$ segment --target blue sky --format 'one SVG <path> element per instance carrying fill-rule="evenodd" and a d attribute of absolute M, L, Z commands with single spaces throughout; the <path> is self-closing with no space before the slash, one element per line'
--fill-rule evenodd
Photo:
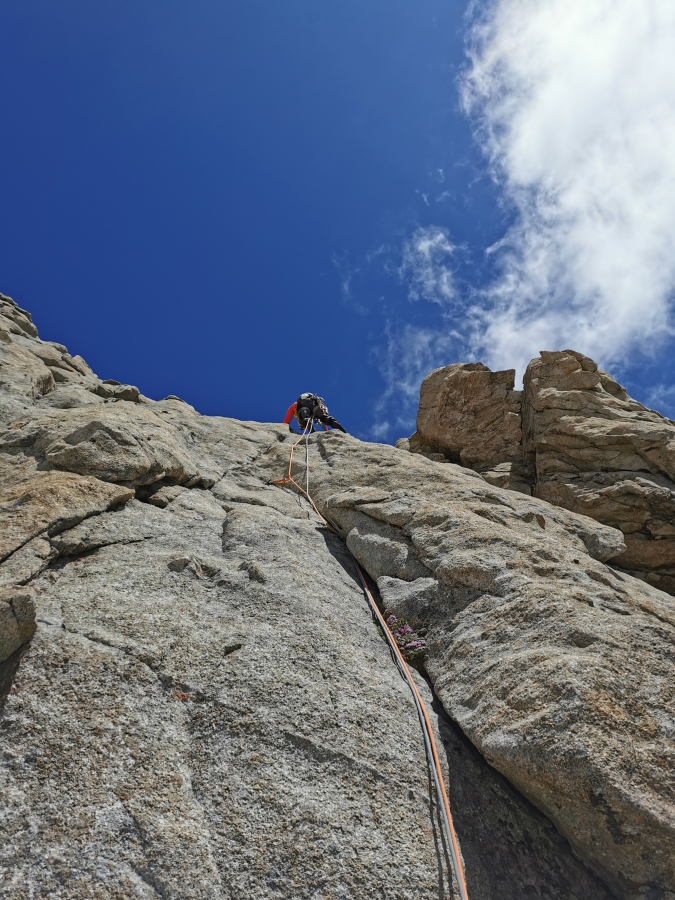
<path fill-rule="evenodd" d="M 63 342 L 102 375 L 135 384 L 151 398 L 177 393 L 205 413 L 275 421 L 304 389 L 323 394 L 332 413 L 357 436 L 391 441 L 413 429 L 419 379 L 434 366 L 477 357 L 495 367 L 518 366 L 541 350 L 572 346 L 597 357 L 641 399 L 675 415 L 671 328 L 675 204 L 669 204 L 675 148 L 667 123 L 673 101 L 672 23 L 664 0 L 644 0 L 655 21 L 641 34 L 629 0 L 600 1 L 592 22 L 576 0 L 564 5 L 568 37 L 541 15 L 543 6 L 554 16 L 562 0 L 498 0 L 467 17 L 466 4 L 433 0 L 202 0 L 5 1 L 0 8 L 3 63 L 0 78 L 0 203 L 0 290 L 33 312 L 42 337 Z M 579 34 L 593 37 L 594 27 L 607 45 L 599 61 L 596 40 L 580 63 Z M 636 75 L 645 128 L 635 128 L 632 93 Z M 656 88 L 644 57 L 664 60 Z M 646 46 L 644 53 L 630 44 L 635 32 Z M 598 122 L 597 108 L 617 112 Z M 629 125 L 637 145 L 625 149 Z"/>

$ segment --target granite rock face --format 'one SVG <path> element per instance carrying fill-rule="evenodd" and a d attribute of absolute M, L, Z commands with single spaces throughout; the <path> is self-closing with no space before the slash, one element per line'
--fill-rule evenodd
<path fill-rule="evenodd" d="M 565 351 L 558 353 L 543 353 L 528 366 L 525 378 L 526 412 L 524 426 L 524 451 L 536 455 L 536 494 L 544 499 L 592 517 L 621 530 L 625 535 L 627 550 L 612 562 L 664 590 L 675 593 L 675 423 L 631 399 L 620 385 L 582 354 Z"/>
<path fill-rule="evenodd" d="M 435 459 L 439 460 L 443 457 L 480 472 L 489 483 L 529 493 L 528 470 L 524 463 L 522 448 L 522 423 L 521 406 L 522 392 L 514 390 L 515 370 L 492 372 L 481 363 L 458 364 L 432 371 L 422 382 L 417 420 L 417 431 L 408 449 L 419 452 L 440 454 Z"/>
<path fill-rule="evenodd" d="M 28 642 L 36 630 L 34 597 L 31 591 L 16 589 L 0 590 L 0 663 L 4 661 L 15 653 L 20 647 Z"/>
<path fill-rule="evenodd" d="M 672 597 L 602 563 L 625 549 L 622 532 L 547 502 L 496 488 L 470 470 L 331 432 L 308 439 L 311 491 L 339 534 L 331 533 L 292 489 L 271 483 L 285 473 L 292 439 L 285 427 L 202 416 L 175 396 L 153 403 L 132 388 L 101 380 L 61 345 L 41 341 L 28 315 L 1 298 L 0 435 L 0 689 L 7 699 L 0 717 L 0 891 L 4 898 L 194 898 L 346 900 L 364 897 L 410 900 L 455 896 L 414 705 L 372 620 L 356 579 L 353 556 L 377 583 L 383 605 L 406 615 L 426 634 L 431 649 L 419 682 L 437 729 L 472 900 L 607 900 L 675 897 L 673 638 L 675 613 Z M 296 453 L 295 476 L 304 477 L 304 454 Z"/>
<path fill-rule="evenodd" d="M 382 895 L 411 899 L 453 895 L 415 709 L 373 623 L 346 550 L 294 494 L 265 483 L 255 461 L 289 434 L 283 427 L 202 417 L 176 397 L 157 403 L 97 379 L 83 364 L 61 378 L 52 376 L 67 353 L 27 332 L 29 320 L 4 298 L 2 308 L 26 327 L 8 326 L 3 366 L 0 527 L 0 650 L 5 661 L 0 682 L 8 695 L 0 723 L 0 893 L 3 897 L 142 898 L 345 898 Z M 604 896 L 590 875 L 570 859 L 574 878 Z M 528 826 L 530 813 L 512 806 L 510 812 L 515 830 Z M 552 870 L 567 885 L 565 866 L 552 854 Z"/>
<path fill-rule="evenodd" d="M 103 404 L 103 393 L 108 382 L 101 381 L 79 355 L 71 356 L 64 345 L 49 341 L 41 341 L 30 314 L 21 308 L 10 298 L 0 293 L 0 390 L 4 399 L 0 410 L 1 422 L 15 421 L 23 412 L 36 408 L 64 408 Z M 136 393 L 136 397 L 140 399 L 138 389 L 131 386 L 122 386 Z"/>
<path fill-rule="evenodd" d="M 675 603 L 671 597 L 601 563 L 622 546 L 620 532 L 537 499 L 494 488 L 462 468 L 331 435 L 317 437 L 311 464 L 313 494 L 330 520 L 336 523 L 357 559 L 375 579 L 386 606 L 427 627 L 430 652 L 426 667 L 444 707 L 486 759 L 540 808 L 620 896 L 650 896 L 649 890 L 675 891 L 675 826 L 673 641 L 675 637 Z"/>
<path fill-rule="evenodd" d="M 611 562 L 667 592 L 675 594 L 675 423 L 631 399 L 619 384 L 585 355 L 572 351 L 544 352 L 527 367 L 523 392 L 513 392 L 513 370 L 493 373 L 480 364 L 458 364 L 434 371 L 422 383 L 417 433 L 408 442 L 407 449 L 444 455 L 480 472 L 489 483 L 529 493 L 623 531 L 627 549 Z"/>

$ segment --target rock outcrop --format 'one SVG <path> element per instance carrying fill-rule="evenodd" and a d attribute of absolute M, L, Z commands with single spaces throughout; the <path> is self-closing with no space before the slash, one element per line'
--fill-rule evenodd
<path fill-rule="evenodd" d="M 675 423 L 631 399 L 622 387 L 590 359 L 575 351 L 544 352 L 527 367 L 523 392 L 514 391 L 514 370 L 493 373 L 481 364 L 457 364 L 432 372 L 422 384 L 416 434 L 406 443 L 409 450 L 421 451 L 437 459 L 448 458 L 479 471 L 489 483 L 529 493 L 623 531 L 627 548 L 611 562 L 667 592 L 675 594 Z"/>
<path fill-rule="evenodd" d="M 0 893 L 5 897 L 335 899 L 381 896 L 398 900 L 455 896 L 414 706 L 377 630 L 356 581 L 351 553 L 377 584 L 383 604 L 425 631 L 430 650 L 418 683 L 435 715 L 472 900 L 596 900 L 675 897 L 675 791 L 673 772 L 675 600 L 657 589 L 603 564 L 625 548 L 621 531 L 550 503 L 487 484 L 476 472 L 332 432 L 309 438 L 310 490 L 340 535 L 329 532 L 291 488 L 271 484 L 286 470 L 292 438 L 282 426 L 203 416 L 175 397 L 154 403 L 136 392 L 109 392 L 82 361 L 59 381 L 52 351 L 68 363 L 66 348 L 40 341 L 29 318 L 4 298 L 2 378 L 0 611 L 6 659 L 0 677 L 7 699 L 0 721 Z"/>
<path fill-rule="evenodd" d="M 441 446 L 457 457 L 454 461 L 471 468 L 519 459 L 521 455 L 521 392 L 514 391 L 514 373 L 510 371 L 493 373 L 481 363 L 460 364 L 433 371 L 425 378 L 421 386 L 417 425 L 420 438 L 427 444 Z"/>
<path fill-rule="evenodd" d="M 530 494 L 529 480 L 532 474 L 523 454 L 521 404 L 522 392 L 514 390 L 515 370 L 492 372 L 481 363 L 458 364 L 432 371 L 424 380 L 421 386 L 416 433 L 408 449 L 423 453 L 438 461 L 449 460 L 479 471 L 489 483 Z"/>

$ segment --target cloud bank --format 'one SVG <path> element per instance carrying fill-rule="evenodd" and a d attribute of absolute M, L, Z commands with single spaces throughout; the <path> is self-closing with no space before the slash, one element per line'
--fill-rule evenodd
<path fill-rule="evenodd" d="M 521 376 L 529 360 L 545 349 L 577 348 L 613 371 L 639 359 L 641 353 L 656 357 L 675 336 L 675 2 L 665 0 L 475 0 L 467 41 L 469 61 L 460 86 L 461 99 L 511 225 L 499 242 L 487 250 L 487 267 L 474 281 L 463 266 L 463 280 L 456 277 L 457 248 L 448 230 L 436 224 L 416 228 L 403 244 L 396 274 L 406 284 L 409 299 L 435 305 L 438 327 L 408 325 L 392 329 L 378 358 L 386 390 L 378 411 L 381 433 L 412 424 L 420 380 L 434 367 L 459 360 L 480 359 L 495 369 L 516 367 Z M 650 401 L 673 406 L 673 389 L 665 384 Z"/>
<path fill-rule="evenodd" d="M 490 251 L 498 264 L 499 277 L 480 295 L 471 347 L 493 367 L 522 367 L 541 350 L 571 346 L 607 363 L 620 363 L 634 350 L 649 352 L 673 333 L 672 310 L 675 281 L 675 4 L 670 0 L 497 0 L 481 8 L 481 17 L 470 33 L 470 66 L 462 87 L 463 104 L 476 123 L 476 133 L 507 206 L 515 211 L 515 221 L 501 242 Z"/>

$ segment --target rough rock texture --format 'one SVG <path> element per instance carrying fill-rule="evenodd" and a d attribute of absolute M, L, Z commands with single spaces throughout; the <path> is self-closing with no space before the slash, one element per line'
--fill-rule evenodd
<path fill-rule="evenodd" d="M 431 648 L 427 668 L 443 706 L 487 759 L 555 822 L 579 852 L 621 896 L 649 896 L 647 885 L 671 892 L 675 891 L 675 718 L 674 674 L 675 604 L 671 597 L 600 563 L 621 547 L 621 533 L 547 503 L 490 487 L 477 475 L 375 445 L 367 445 L 332 435 L 314 437 L 313 491 L 327 515 L 339 526 L 355 556 L 377 581 L 386 605 L 427 626 Z"/>
<path fill-rule="evenodd" d="M 0 590 L 0 663 L 4 661 L 11 656 L 32 637 L 36 629 L 34 596 L 31 591 L 16 589 Z"/>
<path fill-rule="evenodd" d="M 626 537 L 627 551 L 612 562 L 639 575 L 660 588 L 675 594 L 675 423 L 631 399 L 620 385 L 583 354 L 566 351 L 557 353 L 543 353 L 528 366 L 525 378 L 525 452 L 536 455 L 537 480 L 535 489 L 538 496 L 621 529 Z"/>
<path fill-rule="evenodd" d="M 675 594 L 675 423 L 631 399 L 615 380 L 581 353 L 568 351 L 544 352 L 527 367 L 523 392 L 513 392 L 513 370 L 493 373 L 480 364 L 458 364 L 434 371 L 422 383 L 416 433 L 404 447 L 413 451 L 442 454 L 480 472 L 489 483 L 529 493 L 623 531 L 627 549 L 611 562 L 667 592 Z M 523 415 L 515 408 L 519 397 Z"/>
<path fill-rule="evenodd" d="M 432 371 L 422 382 L 417 420 L 417 431 L 407 449 L 425 453 L 436 453 L 452 461 L 479 471 L 489 483 L 530 493 L 527 468 L 523 465 L 521 407 L 521 392 L 514 390 L 515 370 L 492 372 L 481 363 L 458 364 Z"/>
<path fill-rule="evenodd" d="M 53 407 L 61 409 L 89 405 L 99 405 L 104 403 L 106 387 L 110 382 L 100 380 L 80 356 L 70 356 L 65 346 L 55 342 L 41 341 L 30 314 L 21 308 L 10 298 L 0 293 L 0 389 L 3 393 L 3 402 L 0 410 L 1 422 L 13 421 L 28 409 Z M 136 394 L 134 399 L 144 400 L 134 386 L 118 386 Z"/>
<path fill-rule="evenodd" d="M 176 398 L 153 404 L 134 392 L 111 391 L 90 374 L 31 381 L 32 373 L 64 352 L 15 331 L 23 354 L 5 356 L 1 456 L 3 496 L 0 508 L 2 655 L 8 658 L 0 680 L 8 696 L 1 722 L 0 892 L 3 897 L 346 898 L 366 896 L 433 897 L 452 894 L 416 713 L 368 612 L 342 542 L 325 530 L 294 495 L 263 483 L 254 460 L 289 434 L 282 427 L 204 418 Z"/>
<path fill-rule="evenodd" d="M 329 900 L 375 897 L 416 900 L 454 896 L 415 709 L 359 591 L 350 550 L 377 583 L 384 603 L 427 629 L 430 651 L 426 667 L 438 699 L 420 674 L 419 685 L 435 714 L 472 900 L 598 900 L 675 897 L 673 640 L 675 615 L 673 598 L 601 563 L 624 548 L 621 532 L 542 501 L 492 487 L 472 471 L 331 432 L 309 439 L 312 491 L 345 540 L 329 532 L 294 491 L 270 483 L 286 469 L 292 439 L 284 427 L 201 416 L 175 397 L 154 403 L 133 391 L 108 393 L 82 360 L 60 381 L 51 351 L 67 363 L 65 347 L 40 341 L 28 317 L 3 298 L 2 384 L 0 612 L 6 661 L 0 664 L 0 695 L 8 696 L 0 720 L 0 895 L 9 898 L 275 898 Z"/>

